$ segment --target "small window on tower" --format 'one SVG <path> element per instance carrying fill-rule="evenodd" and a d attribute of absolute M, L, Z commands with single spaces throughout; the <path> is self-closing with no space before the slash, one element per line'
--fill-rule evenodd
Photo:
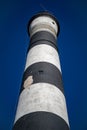
<path fill-rule="evenodd" d="M 39 74 L 43 74 L 44 71 L 43 70 L 39 70 L 38 72 Z"/>

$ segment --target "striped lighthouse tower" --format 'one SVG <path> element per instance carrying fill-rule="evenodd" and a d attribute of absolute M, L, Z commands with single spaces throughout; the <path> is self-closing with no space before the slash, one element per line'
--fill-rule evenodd
<path fill-rule="evenodd" d="M 19 98 L 18 106 L 14 123 L 13 130 L 69 130 L 69 125 L 67 113 L 66 104 L 63 87 L 62 79 L 61 70 L 58 52 L 57 47 L 57 37 L 59 33 L 59 26 L 58 22 L 54 16 L 47 12 L 41 12 L 32 17 L 28 25 L 28 31 L 30 38 L 30 42 L 28 50 L 26 63 L 23 78 L 22 86 Z"/>

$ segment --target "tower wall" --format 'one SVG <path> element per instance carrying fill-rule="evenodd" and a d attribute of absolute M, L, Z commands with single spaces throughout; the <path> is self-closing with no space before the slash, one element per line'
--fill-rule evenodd
<path fill-rule="evenodd" d="M 18 106 L 15 119 L 13 130 L 69 130 L 69 124 L 68 120 L 66 104 L 63 87 L 61 70 L 60 63 L 57 46 L 57 36 L 59 32 L 59 25 L 57 21 L 54 16 L 46 12 L 43 12 L 38 14 L 31 18 L 30 22 L 29 20 L 28 30 L 30 38 L 30 42 L 28 50 L 25 68 L 23 77 L 22 86 L 19 98 Z"/>

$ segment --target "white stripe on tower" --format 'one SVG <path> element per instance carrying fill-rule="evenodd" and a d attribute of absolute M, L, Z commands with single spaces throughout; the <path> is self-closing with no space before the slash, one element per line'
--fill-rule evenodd
<path fill-rule="evenodd" d="M 29 87 L 25 88 L 20 95 L 19 102 L 18 106 L 17 113 L 16 117 L 15 122 L 21 117 L 27 114 L 38 111 L 44 111 L 53 113 L 59 116 L 65 120 L 68 125 L 69 125 L 66 111 L 66 107 L 65 98 L 62 92 L 56 87 L 50 84 L 44 83 L 36 83 L 38 84 L 34 84 Z"/>
<path fill-rule="evenodd" d="M 66 103 L 63 88 L 62 77 L 60 63 L 59 56 L 57 50 L 57 42 L 56 44 L 57 39 L 57 35 L 59 32 L 59 25 L 55 17 L 47 12 L 43 12 L 34 16 L 30 21 L 28 26 L 28 30 L 30 37 L 30 43 L 28 52 L 27 57 L 23 79 L 22 86 L 19 98 L 18 106 L 14 124 L 13 130 L 51 130 L 51 129 L 56 130 L 69 130 L 69 124 L 67 112 Z"/>
<path fill-rule="evenodd" d="M 38 62 L 48 62 L 54 65 L 61 71 L 60 63 L 58 53 L 56 50 L 57 49 L 55 49 L 51 46 L 50 45 L 42 44 L 43 45 L 39 44 L 41 45 L 37 45 L 30 49 L 29 54 L 28 52 L 27 60 L 25 68 L 25 70 L 31 65 Z"/>

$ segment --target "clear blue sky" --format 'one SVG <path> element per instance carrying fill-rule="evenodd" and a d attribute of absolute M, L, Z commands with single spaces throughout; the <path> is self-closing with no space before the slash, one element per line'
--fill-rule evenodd
<path fill-rule="evenodd" d="M 58 38 L 58 43 L 61 65 L 62 69 L 62 73 L 64 85 L 65 94 L 67 103 L 67 107 L 68 111 L 71 130 L 87 130 L 87 1 L 85 0 L 65 0 L 23 0 L 25 1 L 19 0 L 0 0 L 0 130 L 11 130 L 14 120 L 16 109 L 19 93 L 23 74 L 26 58 L 26 54 L 29 43 L 29 38 L 27 34 L 27 24 L 29 19 L 36 13 L 43 10 L 42 5 L 47 10 L 51 12 L 56 16 L 59 21 L 60 25 L 60 34 Z"/>

